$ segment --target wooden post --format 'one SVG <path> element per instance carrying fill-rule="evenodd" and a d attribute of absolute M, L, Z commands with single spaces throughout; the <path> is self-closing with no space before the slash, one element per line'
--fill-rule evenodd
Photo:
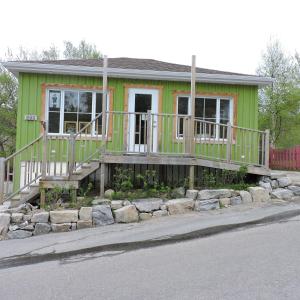
<path fill-rule="evenodd" d="M 151 110 L 148 110 L 147 113 L 147 131 L 146 135 L 147 139 L 147 156 L 149 156 L 151 152 L 151 138 L 152 132 L 151 128 L 152 130 Z"/>
<path fill-rule="evenodd" d="M 75 161 L 75 142 L 74 133 L 72 133 L 70 134 L 69 143 L 69 173 L 68 171 L 69 178 L 73 173 Z"/>
<path fill-rule="evenodd" d="M 189 151 L 191 156 L 193 156 L 194 155 L 195 141 L 194 122 L 195 118 L 195 106 L 196 86 L 196 56 L 192 55 L 191 77 L 191 108 L 190 129 L 190 147 Z M 194 188 L 194 172 L 195 174 L 194 166 L 190 166 L 189 171 L 189 188 L 192 189 Z"/>
<path fill-rule="evenodd" d="M 232 126 L 230 122 L 228 122 L 227 125 L 227 140 L 226 155 L 226 159 L 227 163 L 230 163 L 231 159 L 232 145 Z"/>
<path fill-rule="evenodd" d="M 266 130 L 265 131 L 265 168 L 269 169 L 269 156 L 270 140 L 270 130 L 268 129 Z"/>
<path fill-rule="evenodd" d="M 4 201 L 4 197 L 5 197 L 4 193 L 5 177 L 5 158 L 1 157 L 0 158 L 0 203 L 1 205 Z M 7 177 L 7 185 L 9 179 Z"/>
<path fill-rule="evenodd" d="M 103 198 L 104 198 L 105 188 L 105 164 L 103 163 L 101 163 L 100 172 L 100 197 Z"/>
<path fill-rule="evenodd" d="M 47 163 L 47 155 L 48 151 L 47 142 L 47 126 L 46 122 L 42 122 L 43 130 L 43 147 L 42 164 L 42 172 L 41 170 L 42 175 L 42 179 L 45 179 L 46 175 Z"/>

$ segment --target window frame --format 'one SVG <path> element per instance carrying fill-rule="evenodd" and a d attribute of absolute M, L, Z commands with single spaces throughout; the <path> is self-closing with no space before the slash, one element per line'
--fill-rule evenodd
<path fill-rule="evenodd" d="M 72 135 L 68 133 L 64 133 L 64 100 L 65 92 L 74 92 L 78 93 L 78 97 L 80 97 L 80 93 L 92 93 L 92 106 L 91 121 L 95 119 L 96 115 L 96 93 L 103 94 L 103 90 L 101 89 L 76 88 L 72 87 L 68 88 L 69 87 L 59 87 L 51 86 L 46 88 L 45 114 L 45 120 L 47 124 L 47 134 L 51 136 L 68 136 Z M 59 133 L 48 133 L 49 123 L 49 109 L 50 91 L 58 91 L 61 93 L 61 97 L 60 110 L 57 112 L 60 114 L 59 119 Z M 95 123 L 93 123 L 92 130 L 91 134 L 86 134 L 87 137 L 101 137 L 103 134 L 95 134 L 96 130 L 95 129 Z M 106 111 L 109 111 L 110 103 L 110 91 L 108 91 L 107 96 Z M 108 134 L 108 126 L 109 122 L 108 118 L 106 118 L 106 137 Z M 78 124 L 78 131 L 79 129 L 79 122 Z M 102 101 L 103 97 L 102 95 Z M 78 110 L 77 113 L 78 115 Z"/>
<path fill-rule="evenodd" d="M 216 99 L 216 124 L 220 124 L 220 100 L 228 100 L 229 102 L 229 122 L 232 126 L 233 125 L 234 117 L 234 97 L 230 96 L 214 95 L 205 95 L 197 94 L 195 98 L 214 99 Z M 176 113 L 177 117 L 178 115 L 182 116 L 183 115 L 178 113 L 178 106 L 179 98 L 184 97 L 188 98 L 188 112 L 187 116 L 191 116 L 191 95 L 189 94 L 178 94 L 176 97 Z M 220 138 L 219 130 L 219 126 L 217 126 L 216 131 L 216 137 L 210 139 L 219 141 L 222 140 L 227 141 L 227 138 Z M 176 118 L 176 139 L 182 140 L 183 136 L 178 132 L 178 118 Z M 208 138 L 204 137 L 199 138 L 195 138 L 196 142 L 198 140 L 208 140 L 206 139 Z"/>

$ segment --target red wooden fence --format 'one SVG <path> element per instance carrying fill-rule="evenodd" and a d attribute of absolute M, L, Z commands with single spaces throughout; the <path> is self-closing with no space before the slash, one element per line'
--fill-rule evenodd
<path fill-rule="evenodd" d="M 274 149 L 270 148 L 270 157 L 269 164 L 271 169 L 275 169 L 294 170 L 300 170 L 300 145 L 298 145 L 291 148 L 285 149 Z"/>

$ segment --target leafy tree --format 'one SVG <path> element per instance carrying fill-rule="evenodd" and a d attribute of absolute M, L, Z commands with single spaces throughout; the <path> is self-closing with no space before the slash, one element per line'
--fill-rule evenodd
<path fill-rule="evenodd" d="M 300 143 L 300 116 L 299 112 L 300 106 L 300 92 L 298 87 L 299 83 L 299 69 L 297 65 L 296 57 L 289 56 L 285 54 L 279 42 L 276 41 L 269 44 L 265 53 L 263 54 L 262 61 L 257 71 L 258 75 L 266 76 L 274 78 L 274 82 L 271 86 L 267 86 L 261 89 L 259 93 L 259 125 L 261 129 L 270 128 L 270 140 L 272 145 L 281 146 L 290 146 L 295 143 Z"/>
<path fill-rule="evenodd" d="M 93 44 L 88 44 L 85 40 L 81 40 L 78 46 L 75 46 L 72 42 L 68 41 L 64 41 L 65 49 L 63 53 L 65 59 L 98 59 L 102 57 L 102 56 L 101 52 L 97 50 L 96 46 Z"/>

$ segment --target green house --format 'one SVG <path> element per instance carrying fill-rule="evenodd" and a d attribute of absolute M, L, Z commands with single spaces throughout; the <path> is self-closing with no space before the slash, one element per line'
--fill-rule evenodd
<path fill-rule="evenodd" d="M 68 184 L 77 188 L 81 180 L 100 170 L 101 191 L 103 192 L 110 166 L 117 164 L 169 166 L 182 166 L 190 176 L 190 187 L 194 184 L 195 169 L 199 166 L 222 169 L 236 170 L 242 165 L 247 165 L 249 173 L 263 175 L 269 173 L 268 158 L 268 131 L 258 131 L 258 88 L 273 83 L 270 78 L 199 68 L 194 69 L 194 77 L 190 66 L 175 64 L 149 59 L 117 58 L 109 58 L 107 67 L 101 59 L 7 62 L 3 65 L 19 79 L 19 98 L 17 124 L 16 153 L 0 161 L 0 176 L 6 181 L 13 181 L 13 193 L 8 191 L 8 184 L 1 184 L 0 191 L 1 199 L 8 199 L 20 195 L 22 201 L 26 201 L 37 194 L 40 188 L 50 188 L 57 184 Z"/>

